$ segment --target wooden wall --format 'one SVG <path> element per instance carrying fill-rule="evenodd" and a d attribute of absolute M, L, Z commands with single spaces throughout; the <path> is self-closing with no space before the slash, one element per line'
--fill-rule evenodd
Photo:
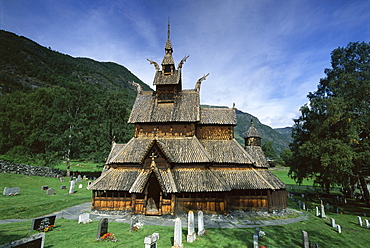
<path fill-rule="evenodd" d="M 234 135 L 234 131 L 233 126 L 229 125 L 219 126 L 221 125 L 199 125 L 196 130 L 196 134 L 197 138 L 202 139 L 224 140 L 228 140 L 233 139 Z"/>
<path fill-rule="evenodd" d="M 134 137 L 180 137 L 184 136 L 186 137 L 190 137 L 195 135 L 195 124 L 193 123 L 178 124 L 174 123 L 169 123 L 168 125 L 158 124 L 158 125 L 154 123 L 155 124 L 135 124 L 134 133 Z"/>

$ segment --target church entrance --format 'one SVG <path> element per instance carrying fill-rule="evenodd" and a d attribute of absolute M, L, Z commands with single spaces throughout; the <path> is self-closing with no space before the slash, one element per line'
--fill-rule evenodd
<path fill-rule="evenodd" d="M 145 214 L 148 215 L 161 215 L 161 204 L 162 192 L 160 186 L 156 177 L 154 173 L 152 173 L 148 181 L 147 188 L 146 190 L 147 194 L 146 210 Z"/>

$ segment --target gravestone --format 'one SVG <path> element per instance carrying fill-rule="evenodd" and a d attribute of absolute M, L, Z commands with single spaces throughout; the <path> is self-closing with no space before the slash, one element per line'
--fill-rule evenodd
<path fill-rule="evenodd" d="M 80 223 L 87 224 L 85 223 L 91 222 L 90 215 L 89 213 L 82 213 L 84 214 L 80 214 L 79 217 L 78 223 Z"/>
<path fill-rule="evenodd" d="M 153 234 L 144 238 L 144 240 L 145 248 L 157 248 L 157 241 L 159 238 L 159 233 L 153 233 Z"/>
<path fill-rule="evenodd" d="M 96 236 L 96 240 L 100 240 L 100 239 L 104 234 L 108 233 L 108 220 L 107 218 L 103 218 L 99 221 L 97 234 Z"/>
<path fill-rule="evenodd" d="M 188 216 L 188 229 L 187 242 L 190 243 L 194 242 L 196 238 L 195 228 L 194 225 L 195 225 L 194 220 L 194 215 L 193 211 L 189 211 Z"/>
<path fill-rule="evenodd" d="M 366 218 L 365 220 L 365 224 L 367 229 L 369 229 L 370 227 L 369 222 Z"/>
<path fill-rule="evenodd" d="M 20 191 L 20 187 L 5 187 L 3 191 L 3 195 L 5 196 L 14 195 L 18 195 Z"/>
<path fill-rule="evenodd" d="M 80 183 L 78 188 L 81 188 L 79 189 L 83 188 L 83 185 L 81 184 Z"/>
<path fill-rule="evenodd" d="M 204 225 L 204 220 L 203 213 L 204 212 L 200 211 L 198 213 L 198 234 L 199 236 L 203 236 L 205 232 Z"/>
<path fill-rule="evenodd" d="M 316 207 L 316 212 L 315 213 L 316 217 L 320 216 L 319 210 L 317 205 Z"/>
<path fill-rule="evenodd" d="M 134 226 L 139 222 L 138 218 L 135 216 L 131 216 L 130 225 L 130 231 L 131 233 L 134 229 Z"/>
<path fill-rule="evenodd" d="M 7 248 L 13 247 L 16 248 L 33 248 L 31 247 L 39 248 L 43 248 L 44 246 L 45 234 L 44 232 L 40 232 L 42 233 L 35 234 L 28 237 L 17 240 L 0 246 L 0 247 Z"/>
<path fill-rule="evenodd" d="M 71 182 L 70 180 L 70 185 L 69 194 L 74 194 L 74 189 L 76 182 L 77 181 L 72 180 Z"/>
<path fill-rule="evenodd" d="M 62 190 L 65 190 L 66 188 L 66 186 L 64 185 L 62 186 L 60 186 L 61 191 Z"/>
<path fill-rule="evenodd" d="M 253 248 L 258 248 L 258 241 L 259 235 L 260 234 L 256 233 L 254 234 L 253 235 Z"/>
<path fill-rule="evenodd" d="M 47 190 L 49 188 L 48 185 L 45 185 L 41 187 L 41 190 Z"/>
<path fill-rule="evenodd" d="M 362 226 L 362 218 L 359 216 L 357 216 L 359 225 Z"/>
<path fill-rule="evenodd" d="M 56 215 L 51 215 L 53 216 L 48 216 L 37 218 L 36 218 L 32 220 L 31 231 L 36 230 L 42 231 L 43 230 L 47 227 L 48 227 L 55 224 Z"/>
<path fill-rule="evenodd" d="M 46 195 L 54 195 L 55 193 L 55 189 L 51 188 L 50 188 L 46 191 Z"/>
<path fill-rule="evenodd" d="M 305 203 L 302 203 L 302 209 L 305 210 L 306 210 L 306 206 Z"/>
<path fill-rule="evenodd" d="M 59 178 L 60 182 L 64 182 L 64 178 L 62 177 Z"/>
<path fill-rule="evenodd" d="M 339 210 L 337 206 L 334 206 L 333 208 L 333 212 L 338 214 L 339 212 Z"/>
<path fill-rule="evenodd" d="M 326 202 L 325 206 L 326 210 L 329 210 L 330 207 L 328 202 L 327 204 Z"/>
<path fill-rule="evenodd" d="M 342 233 L 342 229 L 340 225 L 336 225 L 337 229 L 338 234 L 339 233 Z"/>
<path fill-rule="evenodd" d="M 180 218 L 176 218 L 175 222 L 174 237 L 174 246 L 173 244 L 172 248 L 183 248 L 182 239 L 182 229 L 181 220 Z"/>
<path fill-rule="evenodd" d="M 330 222 L 332 227 L 335 228 L 337 226 L 335 222 L 335 219 L 334 218 L 330 218 Z"/>
<path fill-rule="evenodd" d="M 324 206 L 322 205 L 321 204 L 321 208 L 320 211 L 321 209 L 320 216 L 322 218 L 326 218 Z"/>
<path fill-rule="evenodd" d="M 309 248 L 309 241 L 307 232 L 302 230 L 302 244 L 303 246 L 301 247 L 305 248 Z"/>

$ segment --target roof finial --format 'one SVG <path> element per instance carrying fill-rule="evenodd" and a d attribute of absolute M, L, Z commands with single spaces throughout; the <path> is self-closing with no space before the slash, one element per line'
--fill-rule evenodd
<path fill-rule="evenodd" d="M 253 116 L 251 116 L 251 127 L 254 127 Z"/>
<path fill-rule="evenodd" d="M 168 17 L 168 40 L 170 37 L 170 17 Z"/>

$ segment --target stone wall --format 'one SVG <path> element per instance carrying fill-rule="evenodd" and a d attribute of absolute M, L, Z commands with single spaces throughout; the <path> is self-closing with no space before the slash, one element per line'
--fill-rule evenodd
<path fill-rule="evenodd" d="M 47 167 L 33 166 L 20 164 L 16 163 L 12 163 L 4 161 L 0 161 L 0 172 L 3 173 L 21 174 L 33 176 L 53 177 L 57 177 L 57 175 L 66 176 L 66 172 L 61 170 L 51 168 Z"/>

